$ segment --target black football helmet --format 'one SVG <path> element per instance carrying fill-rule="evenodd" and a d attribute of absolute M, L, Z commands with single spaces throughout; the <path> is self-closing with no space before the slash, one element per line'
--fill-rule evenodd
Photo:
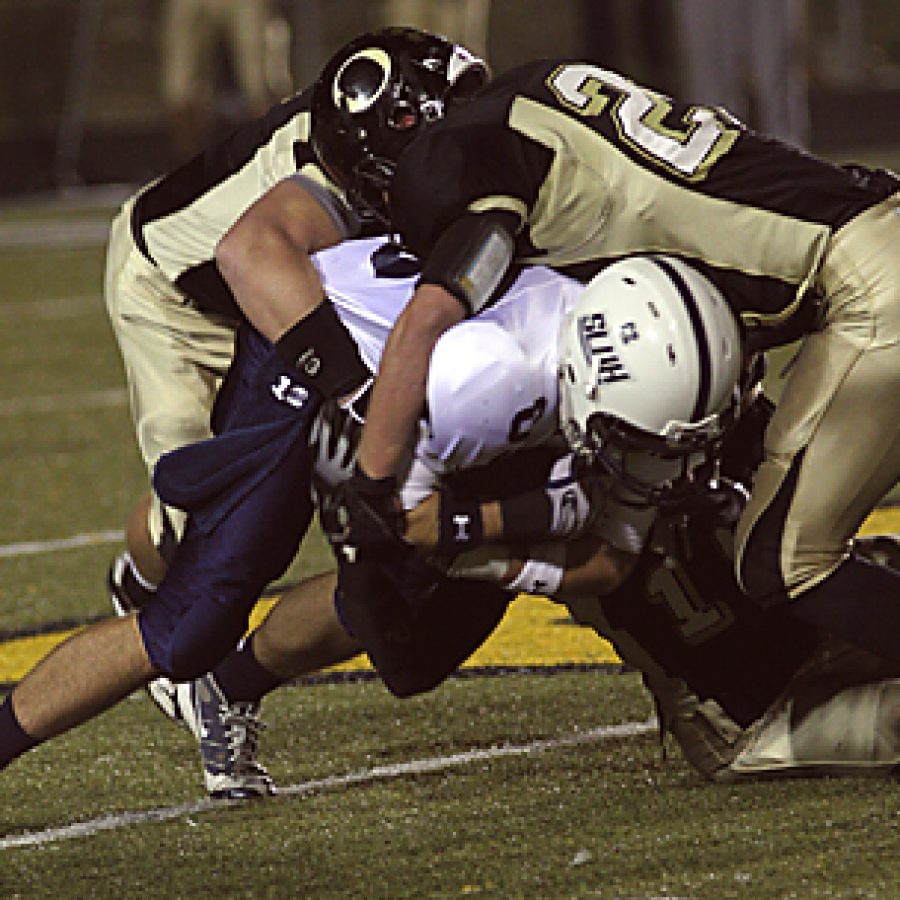
<path fill-rule="evenodd" d="M 464 48 L 434 34 L 408 28 L 389 28 L 357 37 L 334 55 L 324 67 L 313 89 L 311 142 L 321 166 L 346 193 L 350 202 L 375 214 L 381 222 L 390 228 L 387 194 L 399 155 L 423 127 L 443 117 L 449 105 L 471 98 L 489 79 L 487 65 Z"/>

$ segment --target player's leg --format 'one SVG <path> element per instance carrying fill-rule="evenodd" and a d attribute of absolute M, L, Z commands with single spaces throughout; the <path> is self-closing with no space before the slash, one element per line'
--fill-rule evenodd
<path fill-rule="evenodd" d="M 134 241 L 130 223 L 133 201 L 127 202 L 112 224 L 107 252 L 104 291 L 109 320 L 121 354 L 138 448 L 149 473 L 163 453 L 210 436 L 210 414 L 218 389 L 234 355 L 235 323 L 201 313 L 189 305 L 168 279 L 144 257 Z M 159 547 L 162 531 L 162 512 L 157 502 L 148 508 L 148 525 L 153 542 Z M 180 534 L 184 517 L 177 510 L 166 511 L 176 534 Z M 151 571 L 141 573 L 150 580 L 155 580 Z"/>
<path fill-rule="evenodd" d="M 112 224 L 107 253 L 104 292 L 110 323 L 122 357 L 136 436 L 141 456 L 150 471 L 162 453 L 209 436 L 209 416 L 216 393 L 234 354 L 235 324 L 220 317 L 207 315 L 193 308 L 171 282 L 143 256 L 132 236 L 130 221 L 133 203 L 129 201 Z"/>
<path fill-rule="evenodd" d="M 178 165 L 202 149 L 208 138 L 213 98 L 214 78 L 212 63 L 215 35 L 207 4 L 196 0 L 178 0 L 166 4 L 162 24 L 162 74 L 160 87 L 169 121 L 170 150 L 173 164 Z"/>
<path fill-rule="evenodd" d="M 267 71 L 273 62 L 267 43 L 266 35 L 273 13 L 268 2 L 247 3 L 229 3 L 222 25 L 229 47 L 239 87 L 246 106 L 245 114 L 249 117 L 262 116 L 275 98 L 269 88 Z"/>
<path fill-rule="evenodd" d="M 752 777 L 795 774 L 858 775 L 890 775 L 900 764 L 900 678 L 896 677 L 897 669 L 853 647 L 831 643 L 823 647 L 810 664 L 795 676 L 775 703 L 743 736 L 738 753 L 728 768 L 718 773 L 716 780 L 731 781 Z"/>
<path fill-rule="evenodd" d="M 132 201 L 128 201 L 113 222 L 107 249 L 104 292 L 109 320 L 121 354 L 138 448 L 150 473 L 161 454 L 210 436 L 210 415 L 215 396 L 234 353 L 234 325 L 203 314 L 189 306 L 167 278 L 144 257 L 134 240 L 131 228 Z M 113 607 L 119 614 L 141 607 L 162 579 L 165 569 L 164 559 L 184 528 L 184 514 L 175 509 L 164 509 L 156 495 L 141 498 L 133 509 L 126 530 L 126 553 L 114 560 L 107 577 Z M 155 701 L 170 715 L 176 711 L 173 703 L 174 685 L 166 679 L 155 679 L 148 688 Z"/>
<path fill-rule="evenodd" d="M 793 615 L 891 661 L 900 663 L 900 574 L 849 553 L 851 539 L 869 512 L 900 478 L 900 216 L 900 201 L 896 197 L 865 213 L 836 236 L 822 277 L 830 305 L 824 329 L 807 337 L 766 435 L 766 458 L 759 470 L 750 502 L 738 529 L 737 542 L 740 578 L 748 593 L 763 604 L 785 603 Z"/>
<path fill-rule="evenodd" d="M 258 663 L 253 654 L 254 639 L 234 651 L 246 629 L 250 611 L 266 586 L 282 575 L 295 554 L 311 520 L 310 453 L 307 442 L 307 409 L 280 402 L 265 380 L 254 394 L 252 385 L 228 418 L 228 428 L 218 438 L 167 456 L 155 470 L 163 496 L 186 480 L 191 488 L 195 471 L 231 473 L 223 488 L 191 496 L 191 517 L 162 583 L 141 613 L 140 623 L 148 651 L 158 668 L 173 681 L 190 682 L 177 688 L 178 709 L 199 740 L 207 788 L 215 796 L 241 797 L 258 796 L 271 790 L 271 779 L 255 761 L 259 698 L 284 680 Z M 238 357 L 251 363 L 241 374 L 253 382 L 255 357 Z M 230 656 L 238 659 L 219 672 L 217 666 Z M 248 457 L 253 462 L 249 469 L 241 468 Z M 217 674 L 230 686 L 224 691 Z"/>
<path fill-rule="evenodd" d="M 334 597 L 337 579 L 335 572 L 326 572 L 305 580 L 286 592 L 247 642 L 257 663 L 265 669 L 285 680 L 316 672 L 324 668 L 348 660 L 362 651 L 359 642 L 347 633 L 335 610 Z M 224 674 L 223 667 L 216 668 L 224 684 L 230 677 Z M 232 693 L 237 693 L 241 689 L 235 686 Z"/>
<path fill-rule="evenodd" d="M 17 755 L 98 715 L 147 682 L 155 673 L 136 625 L 134 615 L 93 624 L 72 636 L 55 648 L 17 685 L 0 710 L 0 766 L 6 765 Z"/>
<path fill-rule="evenodd" d="M 210 673 L 186 682 L 175 683 L 168 679 L 154 679 L 168 686 L 168 693 L 161 686 L 153 696 L 160 708 L 175 720 L 184 724 L 198 741 L 206 786 L 212 796 L 246 800 L 273 792 L 273 784 L 264 767 L 257 761 L 258 738 L 263 726 L 258 714 L 263 697 L 289 680 L 344 662 L 361 651 L 359 643 L 349 635 L 337 615 L 334 603 L 335 573 L 327 572 L 307 579 L 284 593 L 257 629 L 240 641 Z"/>

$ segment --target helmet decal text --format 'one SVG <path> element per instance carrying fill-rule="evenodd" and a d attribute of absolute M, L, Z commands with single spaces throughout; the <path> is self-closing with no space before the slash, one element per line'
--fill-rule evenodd
<path fill-rule="evenodd" d="M 631 380 L 630 375 L 610 338 L 604 313 L 593 313 L 578 317 L 577 326 L 580 346 L 586 361 L 592 369 L 596 360 L 597 368 L 597 384 L 602 385 Z"/>

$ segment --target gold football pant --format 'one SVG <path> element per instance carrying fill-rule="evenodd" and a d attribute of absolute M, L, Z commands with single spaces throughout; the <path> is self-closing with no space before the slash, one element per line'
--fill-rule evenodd
<path fill-rule="evenodd" d="M 766 434 L 766 457 L 756 477 L 750 502 L 737 528 L 737 570 L 744 589 L 762 601 L 798 597 L 821 583 L 847 558 L 850 542 L 864 519 L 900 478 L 900 193 L 854 218 L 831 238 L 817 284 L 828 304 L 822 328 L 806 337 L 787 381 L 782 396 Z"/>
<path fill-rule="evenodd" d="M 127 202 L 112 224 L 106 262 L 105 295 L 109 317 L 123 359 L 131 413 L 140 452 L 150 473 L 161 454 L 210 436 L 210 414 L 217 389 L 232 359 L 234 348 L 234 324 L 224 319 L 203 314 L 192 307 L 184 294 L 143 256 L 133 240 L 130 227 L 131 201 Z M 149 521 L 151 537 L 158 547 L 161 539 L 163 518 L 160 504 L 154 495 Z M 165 511 L 178 536 L 185 516 L 178 510 Z"/>

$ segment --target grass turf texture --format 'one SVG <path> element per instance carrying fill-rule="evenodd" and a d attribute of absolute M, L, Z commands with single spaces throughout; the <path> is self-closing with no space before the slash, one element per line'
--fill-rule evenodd
<path fill-rule="evenodd" d="M 0 897 L 134 896 L 497 897 L 900 897 L 900 787 L 897 782 L 807 779 L 728 787 L 703 784 L 675 752 L 664 762 L 652 733 L 487 760 L 430 773 L 372 780 L 240 806 L 201 806 L 197 812 L 37 846 L 0 849 Z M 5 246 L 0 244 L 0 545 L 118 529 L 145 482 L 125 406 L 120 365 L 101 302 L 103 246 Z M 580 672 L 451 681 L 424 698 L 397 702 L 376 682 L 289 687 L 266 699 L 262 758 L 280 785 L 293 785 L 385 765 L 587 731 L 600 725 L 645 720 L 650 710 L 636 676 Z M 170 807 L 203 799 L 198 758 L 188 734 L 165 723 L 141 693 L 95 721 L 29 754 L 0 775 L 0 839 L 115 813 Z M 0 632 L 17 632 L 63 621 L 86 621 L 109 611 L 101 582 L 115 543 L 59 552 L 0 558 Z M 38 211 L 0 209 L 0 224 L 77 219 L 78 214 L 42 205 Z M 318 534 L 289 578 L 324 568 L 329 561 Z M 85 214 L 94 228 L 97 209 Z"/>
<path fill-rule="evenodd" d="M 676 756 L 664 763 L 653 734 L 476 763 L 434 774 L 414 775 L 201 812 L 34 848 L 0 850 L 0 886 L 5 897 L 142 896 L 489 897 L 894 897 L 900 889 L 895 862 L 900 845 L 897 816 L 900 788 L 896 783 L 806 780 L 726 787 L 703 784 Z M 427 697 L 398 703 L 378 684 L 332 685 L 284 689 L 267 700 L 264 757 L 281 785 L 506 742 L 519 743 L 647 716 L 647 703 L 635 676 L 583 673 L 449 682 Z M 198 797 L 197 764 L 188 735 L 164 722 L 144 698 L 125 703 L 99 720 L 20 760 L 3 777 L 2 832 L 8 834 L 122 810 L 167 806 Z"/>

